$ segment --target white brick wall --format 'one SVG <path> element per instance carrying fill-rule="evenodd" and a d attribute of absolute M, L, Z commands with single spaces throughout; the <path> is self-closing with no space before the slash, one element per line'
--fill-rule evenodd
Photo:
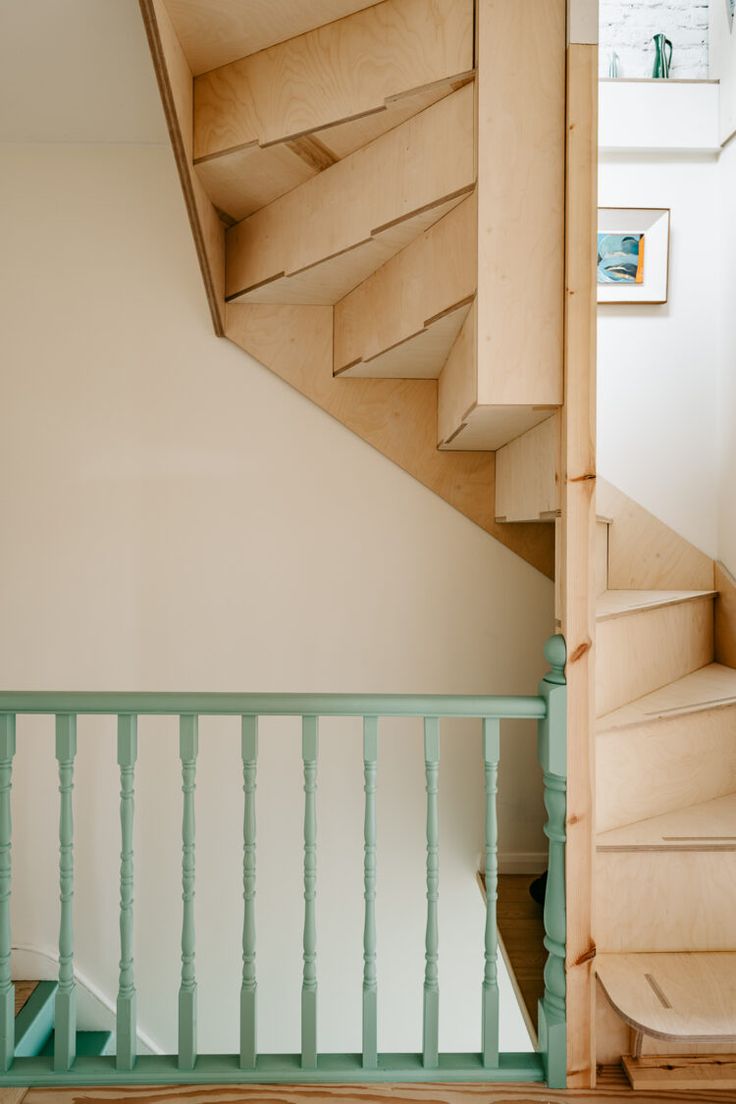
<path fill-rule="evenodd" d="M 708 78 L 708 0 L 600 0 L 600 55 L 601 75 L 607 77 L 611 50 L 615 50 L 619 57 L 620 76 L 639 77 L 651 76 L 654 57 L 652 39 L 655 33 L 663 32 L 672 40 L 674 49 L 671 76 L 682 78 Z"/>

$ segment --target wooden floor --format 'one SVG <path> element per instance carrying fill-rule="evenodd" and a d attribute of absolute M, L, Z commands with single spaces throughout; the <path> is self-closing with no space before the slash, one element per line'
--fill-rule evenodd
<path fill-rule="evenodd" d="M 529 887 L 536 875 L 507 875 L 499 875 L 498 889 L 497 920 L 500 934 L 504 944 L 519 994 L 525 1006 L 528 1016 L 536 1032 L 537 1026 L 537 1008 L 544 991 L 543 975 L 546 953 L 543 945 L 544 931 L 542 910 L 529 894 Z"/>
<path fill-rule="evenodd" d="M 268 1086 L 239 1089 L 235 1087 L 183 1087 L 75 1089 L 56 1090 L 43 1088 L 31 1090 L 23 1098 L 23 1090 L 0 1090 L 0 1104 L 68 1104 L 176 1104 L 331 1104 L 377 1104 L 384 1101 L 388 1104 L 562 1104 L 566 1101 L 583 1101 L 599 1100 L 612 1104 L 634 1104 L 637 1100 L 650 1104 L 673 1104 L 677 1102 L 697 1104 L 736 1104 L 736 1092 L 706 1090 L 684 1093 L 632 1092 L 621 1068 L 600 1071 L 598 1088 L 594 1090 L 551 1090 L 538 1085 L 495 1086 L 491 1085 L 410 1085 L 298 1087 Z"/>

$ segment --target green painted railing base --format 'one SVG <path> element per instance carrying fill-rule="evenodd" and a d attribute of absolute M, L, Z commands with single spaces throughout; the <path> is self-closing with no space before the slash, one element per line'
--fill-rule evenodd
<path fill-rule="evenodd" d="M 161 1084 L 318 1084 L 407 1082 L 424 1083 L 539 1083 L 545 1081 L 542 1056 L 535 1053 L 507 1053 L 501 1054 L 498 1069 L 483 1068 L 480 1053 L 440 1053 L 438 1066 L 432 1069 L 424 1068 L 421 1054 L 379 1054 L 377 1069 L 364 1069 L 361 1054 L 320 1054 L 315 1069 L 302 1068 L 300 1055 L 260 1054 L 254 1071 L 245 1071 L 240 1067 L 238 1055 L 199 1055 L 194 1070 L 180 1070 L 176 1056 L 143 1055 L 138 1057 L 133 1071 L 122 1071 L 116 1068 L 114 1056 L 78 1057 L 70 1071 L 54 1071 L 51 1058 L 39 1057 L 16 1059 L 11 1070 L 0 1076 L 0 1088 L 7 1087 Z"/>

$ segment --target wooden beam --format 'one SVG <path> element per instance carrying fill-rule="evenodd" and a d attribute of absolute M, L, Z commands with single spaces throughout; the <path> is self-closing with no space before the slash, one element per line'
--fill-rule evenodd
<path fill-rule="evenodd" d="M 350 376 L 400 375 L 407 370 L 405 344 L 411 340 L 442 328 L 444 338 L 420 355 L 412 375 L 437 378 L 463 321 L 475 292 L 476 213 L 475 198 L 471 196 L 391 259 L 335 306 L 334 370 L 337 375 L 350 369 Z M 453 326 L 446 334 L 444 328 L 450 315 Z"/>
<path fill-rule="evenodd" d="M 551 527 L 535 525 L 497 526 L 493 514 L 494 456 L 488 453 L 465 453 L 443 454 L 436 449 L 437 385 L 435 380 L 351 380 L 332 377 L 332 307 L 239 305 L 234 303 L 227 308 L 226 335 L 235 343 L 443 499 L 550 578 L 554 570 L 554 551 Z"/>
<path fill-rule="evenodd" d="M 192 141 L 193 127 L 193 77 L 163 0 L 139 0 L 141 10 L 186 206 L 215 332 L 222 337 L 223 329 L 225 273 L 225 228 L 192 167 L 193 153 Z"/>
<path fill-rule="evenodd" d="M 251 145 L 269 146 L 349 120 L 384 111 L 387 102 L 427 86 L 446 83 L 469 73 L 473 67 L 473 0 L 386 0 L 379 4 L 197 77 L 194 88 L 194 160 L 218 156 Z"/>
<path fill-rule="evenodd" d="M 227 268 L 226 293 L 229 301 L 279 280 L 294 278 L 328 260 L 334 268 L 350 267 L 349 279 L 343 295 L 420 232 L 447 212 L 447 205 L 456 203 L 473 188 L 475 179 L 473 145 L 473 88 L 469 84 L 239 223 L 227 232 Z M 369 255 L 356 275 L 354 253 L 389 242 L 387 254 L 376 261 Z M 307 297 L 306 303 L 329 303 L 337 285 L 332 281 L 325 298 Z M 418 221 L 407 238 L 406 225 L 412 218 Z M 284 296 L 284 289 L 278 288 L 279 302 L 296 301 Z"/>
<path fill-rule="evenodd" d="M 460 412 L 448 387 L 441 390 L 441 409 L 448 398 L 456 414 L 440 409 L 442 449 L 497 449 L 547 418 L 562 402 L 562 365 L 564 284 L 565 60 L 565 0 L 555 0 L 541 5 L 535 0 L 479 0 L 476 6 L 476 131 L 478 175 L 477 379 L 473 403 Z"/>
<path fill-rule="evenodd" d="M 561 504 L 559 574 L 561 629 L 567 643 L 568 727 L 567 897 L 567 1014 L 568 1086 L 588 1090 L 595 1084 L 595 988 L 593 965 L 596 950 L 593 935 L 594 760 L 595 586 L 594 554 L 596 522 L 596 298 L 595 253 L 597 206 L 597 122 L 598 54 L 596 46 L 574 44 L 567 48 L 567 111 L 565 273 L 564 403 L 561 420 Z"/>

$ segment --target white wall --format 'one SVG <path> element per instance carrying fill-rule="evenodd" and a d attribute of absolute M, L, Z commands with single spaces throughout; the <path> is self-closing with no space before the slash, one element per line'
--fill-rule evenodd
<path fill-rule="evenodd" d="M 719 273 L 717 260 L 721 228 L 718 206 L 718 166 L 715 158 L 684 154 L 603 155 L 599 171 L 599 201 L 602 206 L 671 207 L 671 233 L 669 303 L 655 306 L 599 305 L 598 386 L 598 466 L 601 474 L 712 557 L 717 553 L 718 452 L 713 430 L 717 402 Z"/>
<path fill-rule="evenodd" d="M 708 31 L 709 23 L 708 0 L 604 0 L 600 0 L 600 59 L 601 75 L 608 76 L 610 52 L 615 49 L 620 61 L 620 75 L 627 77 L 651 77 L 654 60 L 652 38 L 657 33 L 664 33 L 674 43 L 672 77 L 701 79 L 708 76 Z M 713 0 L 723 7 L 726 0 Z"/>
<path fill-rule="evenodd" d="M 734 291 L 736 284 L 736 145 L 732 141 L 725 149 L 721 157 L 719 171 L 721 226 L 721 254 L 722 262 L 720 276 L 721 302 L 718 414 L 719 478 L 718 526 L 718 558 L 736 575 L 736 312 L 734 308 Z"/>
<path fill-rule="evenodd" d="M 19 688 L 532 692 L 543 670 L 542 644 L 552 622 L 552 584 L 234 347 L 213 337 L 171 156 L 165 147 L 11 145 L 3 149 L 2 241 L 3 429 L 0 452 L 3 521 L 0 662 L 3 686 Z M 423 768 L 419 727 L 391 725 L 382 742 L 379 775 L 379 961 L 385 1046 L 418 1048 L 423 929 Z M 301 801 L 298 732 L 291 722 L 263 723 L 259 803 L 258 909 L 262 1047 L 287 1050 L 297 1047 L 301 908 Z M 320 776 L 319 851 L 321 1046 L 355 1051 L 359 1037 L 362 769 L 358 725 L 324 725 Z M 201 1050 L 234 1047 L 239 974 L 241 796 L 236 723 L 203 723 L 198 792 L 198 900 Z M 174 724 L 141 722 L 137 816 L 137 961 L 142 1025 L 161 1043 L 173 1047 L 178 964 L 180 795 Z M 478 731 L 460 726 L 444 741 L 441 780 L 442 1045 L 447 1049 L 477 1047 L 483 911 L 474 878 L 482 831 Z M 76 926 L 79 967 L 109 993 L 116 991 L 117 793 L 113 726 L 81 721 L 76 799 L 77 867 Z M 20 724 L 15 793 L 14 939 L 46 947 L 55 946 L 57 810 L 51 729 L 43 720 Z M 532 727 L 523 724 L 505 736 L 500 823 L 503 851 L 540 852 L 541 801 Z"/>
<path fill-rule="evenodd" d="M 727 0 L 709 0 L 710 37 L 709 42 L 709 76 L 720 81 L 720 138 L 723 143 L 736 132 L 736 32 L 727 10 Z"/>

